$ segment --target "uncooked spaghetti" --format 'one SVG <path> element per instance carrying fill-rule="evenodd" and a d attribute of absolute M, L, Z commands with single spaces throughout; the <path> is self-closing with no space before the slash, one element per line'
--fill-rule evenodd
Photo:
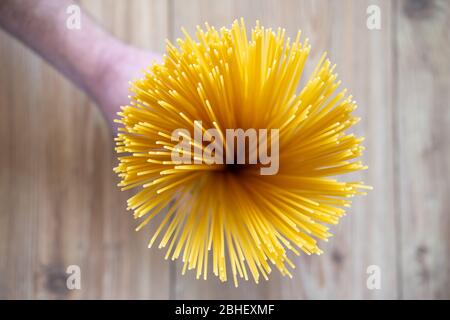
<path fill-rule="evenodd" d="M 198 27 L 195 40 L 184 30 L 184 39 L 177 39 L 178 47 L 169 42 L 162 64 L 153 64 L 142 79 L 131 84 L 133 95 L 129 105 L 122 108 L 117 122 L 121 124 L 116 140 L 120 163 L 115 169 L 122 180 L 119 185 L 124 190 L 138 187 L 137 193 L 128 200 L 128 209 L 133 210 L 135 218 L 142 219 L 137 230 L 142 228 L 158 215 L 162 215 L 161 221 L 149 242 L 149 248 L 158 240 L 160 248 L 166 248 L 166 258 L 177 259 L 181 257 L 184 264 L 182 272 L 195 268 L 197 278 L 206 278 L 210 270 L 223 282 L 232 277 L 237 287 L 239 278 L 259 282 L 261 277 L 267 279 L 274 265 L 283 275 L 291 276 L 290 268 L 295 268 L 289 253 L 322 254 L 316 239 L 327 240 L 330 235 L 328 224 L 337 224 L 351 202 L 349 198 L 369 188 L 361 182 L 343 182 L 330 177 L 365 169 L 364 165 L 356 160 L 363 151 L 362 138 L 346 133 L 347 129 L 359 121 L 351 113 L 357 106 L 345 90 L 338 90 L 339 82 L 330 61 L 324 55 L 303 88 L 297 88 L 311 47 L 307 39 L 301 43 L 300 31 L 293 42 L 286 38 L 284 29 L 266 29 L 257 23 L 248 37 L 243 20 L 233 23 L 231 29 L 223 28 L 218 30 L 206 24 L 205 30 Z M 173 161 L 170 154 L 178 144 L 171 139 L 171 133 L 178 128 L 186 128 L 192 132 L 195 127 L 194 121 L 201 121 L 203 133 L 207 128 L 216 128 L 223 137 L 225 128 L 279 128 L 279 172 L 274 175 L 260 175 L 258 164 L 233 165 L 221 164 L 180 164 Z M 204 143 L 197 148 L 206 149 Z"/>

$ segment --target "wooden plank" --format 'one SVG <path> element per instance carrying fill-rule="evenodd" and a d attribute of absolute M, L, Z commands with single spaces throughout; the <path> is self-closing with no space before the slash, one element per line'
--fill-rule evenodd
<path fill-rule="evenodd" d="M 450 71 L 449 67 L 450 47 L 449 35 L 450 23 L 450 3 L 446 1 L 403 1 L 397 3 L 397 29 L 396 46 L 397 50 L 396 101 L 396 158 L 396 176 L 398 183 L 398 209 L 401 214 L 400 232 L 401 236 L 402 293 L 404 298 L 415 299 L 448 299 L 450 295 L 450 205 L 449 197 L 450 183 L 450 106 Z"/>
<path fill-rule="evenodd" d="M 117 163 L 110 131 L 97 109 L 85 96 L 30 51 L 2 32 L 0 36 L 1 64 L 0 109 L 1 133 L 0 142 L 4 151 L 0 157 L 0 198 L 0 297 L 5 298 L 169 298 L 169 270 L 161 252 L 147 249 L 148 233 L 133 231 L 136 224 L 130 215 L 125 213 L 126 199 L 130 194 L 120 192 L 116 186 L 118 179 L 111 170 Z M 167 33 L 167 6 L 165 0 L 149 1 L 114 1 L 84 1 L 85 7 L 118 37 L 147 49 L 160 50 Z M 73 264 L 81 267 L 82 289 L 70 291 L 66 288 L 66 267 Z"/>
<path fill-rule="evenodd" d="M 248 26 L 254 25 L 255 20 L 260 20 L 264 26 L 286 27 L 289 36 L 294 37 L 298 29 L 302 29 L 305 37 L 309 37 L 312 44 L 312 52 L 304 74 L 310 74 L 323 51 L 327 50 L 332 61 L 338 64 L 337 69 L 343 82 L 361 106 L 357 112 L 364 119 L 354 131 L 365 136 L 367 149 L 365 159 L 371 169 L 362 175 L 365 181 L 377 188 L 368 197 L 356 199 L 353 207 L 337 227 L 332 228 L 335 235 L 329 243 L 321 245 L 326 250 L 323 256 L 302 256 L 296 259 L 298 267 L 293 280 L 283 278 L 275 271 L 268 282 L 257 286 L 247 282 L 235 290 L 232 283 L 220 284 L 213 279 L 206 282 L 193 280 L 193 275 L 180 276 L 178 271 L 176 277 L 176 297 L 193 299 L 200 298 L 284 298 L 291 299 L 314 298 L 395 298 L 397 294 L 396 238 L 393 199 L 392 103 L 391 98 L 392 40 L 391 9 L 388 1 L 348 1 L 342 2 L 322 1 L 232 1 L 208 2 L 199 0 L 190 2 L 189 7 L 182 1 L 174 1 L 174 18 L 173 23 L 174 37 L 182 35 L 177 30 L 183 25 L 191 33 L 195 26 L 206 21 L 215 26 L 230 25 L 234 18 L 245 17 Z M 378 4 L 381 9 L 383 25 L 381 31 L 369 31 L 366 26 L 366 9 L 369 4 Z M 382 270 L 382 282 L 380 290 L 369 291 L 366 286 L 367 266 L 377 264 Z"/>
<path fill-rule="evenodd" d="M 36 123 L 30 119 L 33 104 L 32 99 L 35 89 L 23 85 L 22 79 L 28 78 L 30 83 L 39 79 L 35 76 L 40 70 L 34 66 L 26 64 L 31 54 L 22 49 L 18 44 L 8 39 L 6 35 L 2 32 L 0 42 L 1 69 L 4 71 L 0 73 L 0 111 L 1 131 L 0 142 L 3 147 L 0 156 L 0 163 L 2 170 L 0 170 L 0 257 L 0 298 L 31 298 L 33 291 L 33 268 L 35 264 L 35 228 L 37 215 L 34 209 L 35 189 L 35 177 L 30 177 L 30 172 L 35 171 L 34 159 L 29 155 L 37 149 L 30 144 L 31 132 Z M 2 45 L 6 42 L 10 45 Z M 20 105 L 24 107 L 14 108 Z"/>

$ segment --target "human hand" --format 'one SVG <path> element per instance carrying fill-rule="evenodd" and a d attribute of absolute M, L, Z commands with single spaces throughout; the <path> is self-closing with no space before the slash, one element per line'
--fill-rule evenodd
<path fill-rule="evenodd" d="M 154 52 L 147 51 L 122 43 L 114 43 L 107 48 L 103 56 L 99 57 L 99 61 L 97 75 L 88 80 L 86 85 L 88 93 L 99 106 L 108 122 L 113 129 L 117 131 L 117 125 L 114 121 L 121 106 L 129 104 L 130 86 L 129 82 L 144 77 L 144 70 L 148 68 L 154 62 L 162 62 L 162 56 Z"/>
<path fill-rule="evenodd" d="M 92 98 L 99 107 L 113 129 L 118 128 L 113 121 L 120 107 L 129 103 L 128 95 L 129 81 L 143 76 L 142 70 L 150 66 L 154 60 L 161 62 L 161 56 L 156 53 L 148 52 L 126 44 L 103 30 L 86 12 L 83 17 L 83 26 L 81 30 L 71 30 L 66 27 L 66 9 L 70 6 L 79 4 L 71 0 L 43 0 L 39 1 L 31 0 L 16 1 L 12 0 L 8 1 L 2 0 L 0 4 L 0 27 L 4 29 L 40 55 L 53 66 Z"/>

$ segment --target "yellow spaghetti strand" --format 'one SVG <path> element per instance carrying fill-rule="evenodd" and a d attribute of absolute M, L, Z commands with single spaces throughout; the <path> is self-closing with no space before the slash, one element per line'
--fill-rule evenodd
<path fill-rule="evenodd" d="M 367 169 L 358 159 L 364 150 L 361 144 L 363 139 L 346 131 L 360 120 L 352 115 L 356 107 L 355 101 L 340 85 L 334 66 L 324 53 L 304 87 L 299 86 L 311 47 L 307 39 L 302 42 L 300 31 L 293 42 L 288 38 L 284 29 L 266 29 L 258 23 L 248 34 L 242 19 L 233 23 L 231 27 L 218 30 L 206 24 L 204 29 L 197 27 L 196 39 L 183 30 L 184 37 L 173 44 L 168 41 L 163 63 L 150 66 L 143 78 L 132 83 L 130 104 L 122 107 L 116 122 L 121 125 L 115 140 L 119 163 L 114 170 L 121 179 L 119 186 L 124 190 L 136 188 L 136 193 L 126 203 L 139 223 L 135 230 L 142 230 L 160 214 L 160 222 L 148 243 L 149 248 L 156 242 L 159 248 L 166 248 L 166 259 L 181 259 L 183 263 L 182 273 L 193 269 L 197 279 L 206 279 L 211 272 L 222 281 L 232 280 L 236 287 L 241 279 L 258 282 L 269 277 L 274 268 L 284 275 L 291 276 L 291 269 L 296 266 L 292 256 L 302 254 L 323 254 L 316 241 L 328 239 L 331 235 L 328 226 L 337 224 L 351 204 L 351 197 L 364 194 L 370 187 L 359 181 L 348 182 L 338 180 L 340 175 Z M 279 129 L 279 170 L 276 175 L 260 175 L 261 164 L 228 165 L 224 163 L 205 164 L 196 152 L 204 153 L 213 139 L 221 148 L 213 153 L 221 159 L 234 152 L 226 140 L 226 129 Z M 171 156 L 177 149 L 178 141 L 172 140 L 172 132 L 183 129 L 179 136 L 187 141 L 186 162 L 175 161 Z M 262 144 L 269 145 L 267 139 L 247 151 L 248 156 L 257 154 Z M 196 132 L 207 138 L 208 142 L 194 140 Z M 208 129 L 214 129 L 219 134 L 214 137 Z"/>

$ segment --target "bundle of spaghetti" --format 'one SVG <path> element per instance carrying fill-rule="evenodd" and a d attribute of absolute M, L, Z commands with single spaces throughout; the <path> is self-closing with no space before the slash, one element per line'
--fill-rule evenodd
<path fill-rule="evenodd" d="M 177 46 L 167 41 L 167 52 L 161 64 L 154 63 L 146 72 L 144 78 L 132 83 L 130 105 L 121 108 L 117 122 L 121 124 L 116 141 L 119 163 L 115 170 L 121 179 L 119 186 L 124 190 L 137 188 L 137 193 L 128 200 L 128 209 L 133 210 L 135 219 L 142 219 L 137 230 L 142 228 L 158 215 L 163 216 L 149 242 L 149 248 L 159 239 L 159 248 L 166 248 L 166 258 L 176 259 L 181 258 L 184 264 L 182 271 L 194 269 L 197 277 L 206 279 L 210 270 L 223 282 L 232 276 L 237 287 L 239 278 L 252 279 L 258 283 L 261 277 L 267 280 L 274 266 L 284 275 L 291 276 L 294 265 L 291 254 L 322 254 L 316 241 L 330 238 L 329 226 L 337 223 L 351 203 L 350 198 L 371 188 L 359 181 L 345 182 L 336 180 L 335 176 L 367 168 L 357 159 L 362 153 L 361 138 L 345 133 L 347 129 L 359 121 L 351 114 L 356 107 L 355 101 L 343 90 L 338 90 L 339 84 L 334 68 L 324 54 L 305 86 L 299 89 L 300 79 L 311 48 L 307 39 L 302 44 L 299 32 L 294 42 L 286 37 L 284 29 L 273 30 L 262 27 L 258 22 L 248 36 L 243 20 L 233 22 L 231 29 L 223 28 L 218 30 L 206 24 L 205 29 L 197 28 L 195 40 L 183 29 L 184 39 L 177 39 Z M 232 169 L 225 164 L 178 164 L 172 161 L 171 154 L 177 142 L 171 141 L 172 130 L 183 128 L 193 131 L 196 121 L 202 121 L 202 133 L 208 128 L 216 128 L 223 138 L 225 128 L 279 128 L 279 173 L 265 176 L 259 173 L 259 165 L 242 165 Z"/>

